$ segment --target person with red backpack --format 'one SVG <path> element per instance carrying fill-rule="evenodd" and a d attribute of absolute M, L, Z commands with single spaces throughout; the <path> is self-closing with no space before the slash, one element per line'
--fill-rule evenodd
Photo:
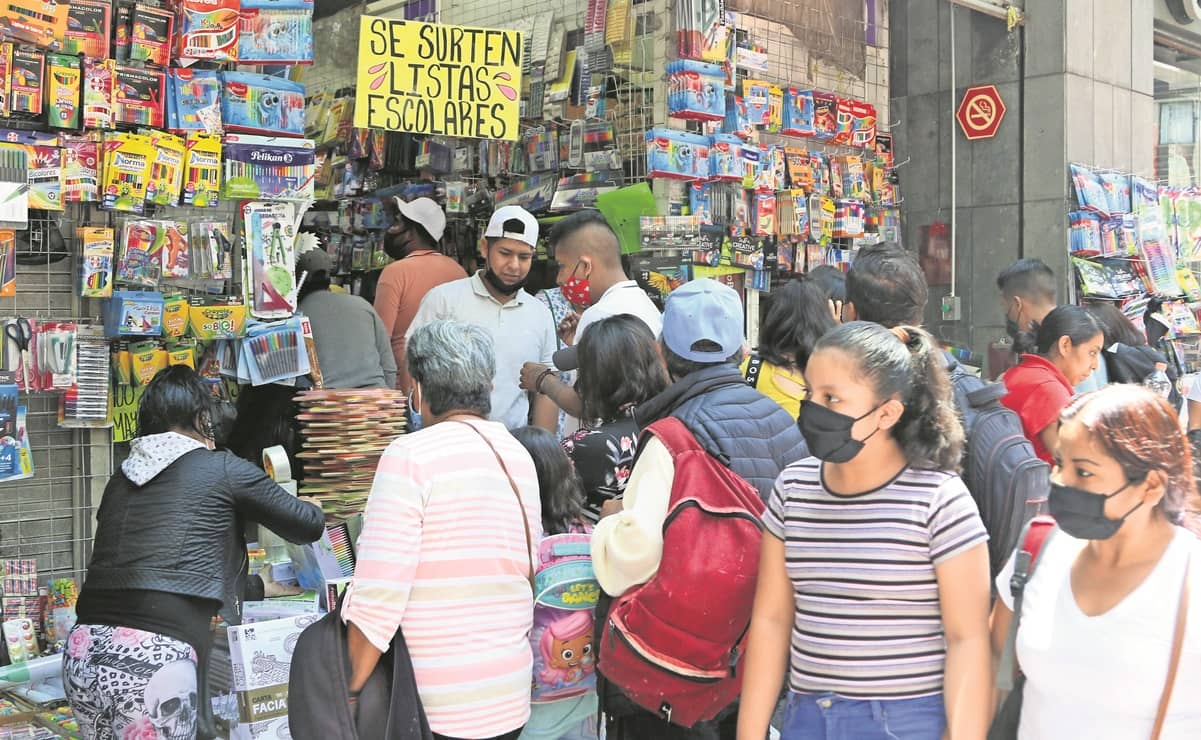
<path fill-rule="evenodd" d="M 763 500 L 780 470 L 800 456 L 801 435 L 788 411 L 745 383 L 738 368 L 744 343 L 742 302 L 733 288 L 702 278 L 686 284 L 668 296 L 661 345 L 673 385 L 635 410 L 635 419 L 645 427 L 637 458 L 623 498 L 606 502 L 592 540 L 593 567 L 602 589 L 614 599 L 610 608 L 598 607 L 598 661 L 602 704 L 610 740 L 662 740 L 733 737 L 734 703 L 744 675 L 742 661 L 758 562 Z"/>
<path fill-rule="evenodd" d="M 790 466 L 782 473 L 768 502 L 745 674 L 738 733 L 740 740 L 764 739 L 787 668 L 790 691 L 780 736 L 786 740 L 821 738 L 828 740 L 940 740 L 948 730 L 951 738 L 982 738 L 990 716 L 988 621 L 989 589 L 987 535 L 973 500 L 955 470 L 959 462 L 965 435 L 952 407 L 950 383 L 931 335 L 914 327 L 885 328 L 875 323 L 854 322 L 838 327 L 819 340 L 806 368 L 811 394 L 801 407 L 800 426 L 813 457 Z"/>

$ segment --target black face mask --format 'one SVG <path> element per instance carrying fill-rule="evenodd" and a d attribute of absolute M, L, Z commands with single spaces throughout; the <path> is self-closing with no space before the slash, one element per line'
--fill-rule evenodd
<path fill-rule="evenodd" d="M 845 463 L 853 459 L 863 448 L 866 441 L 879 431 L 879 427 L 862 440 L 855 440 L 852 436 L 852 429 L 854 424 L 876 411 L 880 406 L 876 406 L 860 417 L 854 418 L 805 399 L 801 404 L 798 425 L 811 454 L 823 461 L 833 463 Z"/>
<path fill-rule="evenodd" d="M 506 284 L 488 267 L 484 273 L 483 277 L 495 290 L 503 295 L 508 296 L 516 294 L 527 282 L 528 276 L 514 284 Z"/>
<path fill-rule="evenodd" d="M 1114 536 L 1120 528 L 1128 516 L 1142 506 L 1141 501 L 1118 519 L 1110 519 L 1103 513 L 1106 501 L 1124 491 L 1132 483 L 1127 483 L 1111 494 L 1096 494 L 1074 487 L 1052 483 L 1049 498 L 1049 510 L 1057 525 L 1067 534 L 1078 539 L 1087 540 L 1105 540 Z"/>
<path fill-rule="evenodd" d="M 1007 335 L 1011 338 L 1015 340 L 1023 333 L 1020 326 L 1017 321 L 1006 315 L 1005 324 L 1005 330 Z"/>

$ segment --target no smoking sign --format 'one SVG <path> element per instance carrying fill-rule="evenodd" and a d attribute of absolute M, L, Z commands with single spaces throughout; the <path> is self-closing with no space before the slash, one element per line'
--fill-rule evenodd
<path fill-rule="evenodd" d="M 985 139 L 995 136 L 1004 117 L 1006 108 L 995 85 L 989 85 L 968 88 L 957 110 L 956 117 L 965 137 L 969 140 Z"/>

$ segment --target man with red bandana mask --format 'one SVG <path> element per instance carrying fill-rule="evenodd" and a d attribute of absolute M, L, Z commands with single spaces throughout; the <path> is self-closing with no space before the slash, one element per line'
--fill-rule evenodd
<path fill-rule="evenodd" d="M 560 325 L 560 337 L 570 346 L 555 353 L 553 360 L 554 368 L 564 371 L 577 369 L 576 343 L 588 326 L 611 316 L 629 314 L 641 319 L 658 339 L 662 329 L 662 316 L 646 292 L 628 277 L 622 265 L 619 239 L 602 214 L 594 209 L 572 214 L 555 225 L 548 238 L 558 270 L 557 281 L 565 298 L 583 313 L 576 318 L 571 316 Z M 529 362 L 521 369 L 522 388 L 548 396 L 556 405 L 576 418 L 583 412 L 582 404 L 574 388 L 555 377 L 546 364 Z"/>

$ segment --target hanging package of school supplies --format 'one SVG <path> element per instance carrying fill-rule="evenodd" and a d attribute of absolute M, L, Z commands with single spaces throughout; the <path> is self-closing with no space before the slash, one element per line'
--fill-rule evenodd
<path fill-rule="evenodd" d="M 314 4 L 313 0 L 242 0 L 237 57 L 239 62 L 245 64 L 308 64 L 313 62 L 313 34 L 312 21 Z"/>
<path fill-rule="evenodd" d="M 307 374 L 311 369 L 304 343 L 300 317 L 293 317 L 285 321 L 266 325 L 256 325 L 248 328 L 246 337 L 242 339 L 242 356 L 247 359 L 251 384 L 256 386 L 285 380 Z"/>
<path fill-rule="evenodd" d="M 266 198 L 292 200 L 309 200 L 313 198 L 316 170 L 313 140 L 253 136 L 229 134 L 224 149 L 226 178 L 223 184 L 223 196 L 230 199 L 253 199 Z"/>
<path fill-rule="evenodd" d="M 144 213 L 146 193 L 150 171 L 155 155 L 155 149 L 149 135 L 121 134 L 107 134 L 104 140 L 102 208 L 108 210 L 127 211 L 139 214 Z"/>
<path fill-rule="evenodd" d="M 81 111 L 82 75 L 79 58 L 71 55 L 53 53 L 47 55 L 48 115 L 47 120 L 49 127 L 64 129 L 76 129 L 80 127 Z"/>
<path fill-rule="evenodd" d="M 16 277 L 15 273 L 16 261 L 16 233 L 10 229 L 1 229 L 0 234 L 0 297 L 16 297 Z"/>
<path fill-rule="evenodd" d="M 143 62 L 165 68 L 170 62 L 172 50 L 172 41 L 174 26 L 174 14 L 168 10 L 146 6 L 140 3 L 135 6 L 131 21 L 131 31 L 130 60 Z"/>
<path fill-rule="evenodd" d="M 237 61 L 241 1 L 237 0 L 180 0 L 177 4 L 178 50 L 177 54 L 180 59 L 199 60 L 222 62 Z"/>
<path fill-rule="evenodd" d="M 82 254 L 80 289 L 81 298 L 107 298 L 112 296 L 115 245 L 113 229 L 98 227 L 80 227 L 76 233 L 80 241 Z"/>
<path fill-rule="evenodd" d="M 106 0 L 71 0 L 69 4 L 67 29 L 63 47 L 63 53 L 81 56 L 95 60 L 105 59 L 109 56 L 110 46 L 112 10 L 111 3 Z"/>
<path fill-rule="evenodd" d="M 212 70 L 197 70 L 174 68 L 169 71 L 168 77 L 170 88 L 168 98 L 167 129 L 182 134 L 192 131 L 219 134 L 223 131 L 221 108 L 221 83 L 217 72 Z"/>
<path fill-rule="evenodd" d="M 155 154 L 147 187 L 146 201 L 155 205 L 178 206 L 182 184 L 185 148 L 185 141 L 180 137 L 161 132 L 156 132 L 151 135 L 151 142 L 155 149 Z"/>
<path fill-rule="evenodd" d="M 29 147 L 30 155 L 29 168 L 30 208 L 59 211 L 65 210 L 62 200 L 62 151 L 56 138 L 48 145 L 33 145 Z"/>
<path fill-rule="evenodd" d="M 116 69 L 114 60 L 108 59 L 100 60 L 84 59 L 83 124 L 86 129 L 110 129 L 114 127 L 115 119 L 114 102 Z"/>
<path fill-rule="evenodd" d="M 162 128 L 164 121 L 164 96 L 166 89 L 165 72 L 117 65 L 115 69 L 114 97 L 115 123 L 156 128 Z"/>
<path fill-rule="evenodd" d="M 10 110 L 12 114 L 33 117 L 40 116 L 43 111 L 45 60 L 44 53 L 15 48 L 13 52 L 10 97 Z"/>
<path fill-rule="evenodd" d="M 62 137 L 63 155 L 63 202 L 87 203 L 99 201 L 100 146 L 97 133 L 87 137 Z"/>
<path fill-rule="evenodd" d="M 116 280 L 123 285 L 150 288 L 156 287 L 162 275 L 162 255 L 166 242 L 162 222 L 149 220 L 129 220 L 124 223 L 122 230 L 120 257 L 117 263 Z"/>
<path fill-rule="evenodd" d="M 0 46 L 0 116 L 6 117 L 10 114 L 13 62 L 13 43 L 4 41 Z"/>
<path fill-rule="evenodd" d="M 0 24 L 6 37 L 51 50 L 61 49 L 67 34 L 69 3 L 62 0 L 4 0 L 0 5 Z"/>
<path fill-rule="evenodd" d="M 217 279 L 224 280 L 232 277 L 232 255 L 233 233 L 228 222 L 220 221 L 199 221 L 189 224 L 189 231 L 191 246 L 191 257 L 192 277 L 200 279 Z"/>
<path fill-rule="evenodd" d="M 242 237 L 246 250 L 244 285 L 251 314 L 260 319 L 285 318 L 293 314 L 296 288 L 294 273 L 296 224 L 295 207 L 290 203 L 249 201 L 243 204 L 241 221 Z"/>
<path fill-rule="evenodd" d="M 192 133 L 187 136 L 184 169 L 183 204 L 201 208 L 216 207 L 219 197 L 220 174 L 222 146 L 220 137 L 215 135 Z"/>
<path fill-rule="evenodd" d="M 0 225 L 18 229 L 25 229 L 28 225 L 29 197 L 28 175 L 29 153 L 25 146 L 14 144 L 0 143 Z"/>
<path fill-rule="evenodd" d="M 222 89 L 221 110 L 224 128 L 229 131 L 240 132 L 303 136 L 304 130 L 304 85 L 268 75 L 238 72 L 226 72 L 221 74 Z"/>

